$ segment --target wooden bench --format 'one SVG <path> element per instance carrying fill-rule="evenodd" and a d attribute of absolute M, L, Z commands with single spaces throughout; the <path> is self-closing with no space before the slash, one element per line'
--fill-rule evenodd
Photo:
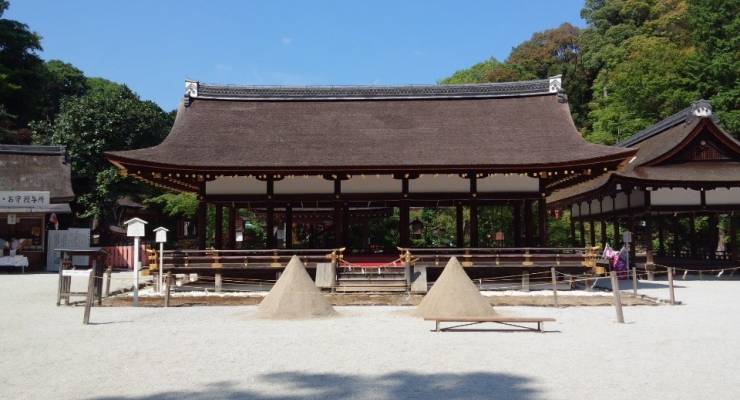
<path fill-rule="evenodd" d="M 553 318 L 521 317 L 497 316 L 490 317 L 461 317 L 457 318 L 441 317 L 425 317 L 424 320 L 430 321 L 435 321 L 435 332 L 439 332 L 453 329 L 456 327 L 440 328 L 440 322 L 452 322 L 469 323 L 465 325 L 469 325 L 490 322 L 519 327 L 528 330 L 543 332 L 543 326 L 544 322 L 552 322 L 557 321 Z M 520 323 L 537 323 L 537 327 L 536 329 L 524 326 L 516 325 Z"/>

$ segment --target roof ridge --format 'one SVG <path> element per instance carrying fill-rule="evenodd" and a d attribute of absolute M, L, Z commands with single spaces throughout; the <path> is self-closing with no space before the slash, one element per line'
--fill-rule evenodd
<path fill-rule="evenodd" d="M 227 85 L 203 83 L 187 79 L 185 83 L 186 91 L 185 96 L 186 106 L 194 98 L 229 100 L 342 100 L 432 98 L 480 98 L 526 96 L 548 94 L 562 94 L 562 77 L 558 75 L 549 78 L 525 81 L 463 84 L 421 84 L 399 85 L 313 85 L 291 86 L 267 85 Z"/>
<path fill-rule="evenodd" d="M 66 155 L 66 146 L 60 145 L 22 145 L 0 144 L 0 153 L 13 154 L 29 154 L 52 155 Z"/>
<path fill-rule="evenodd" d="M 660 133 L 681 123 L 689 123 L 696 117 L 711 117 L 716 121 L 715 116 L 713 115 L 711 102 L 707 100 L 702 99 L 691 103 L 691 105 L 664 119 L 634 134 L 628 138 L 620 142 L 616 143 L 616 146 L 629 147 L 648 139 Z"/>

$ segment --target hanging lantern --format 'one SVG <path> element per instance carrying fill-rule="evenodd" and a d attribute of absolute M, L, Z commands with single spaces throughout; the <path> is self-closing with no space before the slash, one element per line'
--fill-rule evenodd
<path fill-rule="evenodd" d="M 500 230 L 495 233 L 495 240 L 498 242 L 503 242 L 504 240 L 504 232 Z"/>

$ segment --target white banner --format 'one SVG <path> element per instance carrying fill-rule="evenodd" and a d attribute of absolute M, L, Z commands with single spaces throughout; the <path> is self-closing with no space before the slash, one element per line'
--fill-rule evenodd
<path fill-rule="evenodd" d="M 0 207 L 7 208 L 43 208 L 49 206 L 50 191 L 0 191 Z"/>

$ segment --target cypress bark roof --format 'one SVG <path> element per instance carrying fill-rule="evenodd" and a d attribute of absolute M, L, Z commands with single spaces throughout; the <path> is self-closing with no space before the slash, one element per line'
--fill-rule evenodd
<path fill-rule="evenodd" d="M 702 100 L 642 131 L 616 145 L 622 147 L 630 146 L 638 149 L 637 153 L 621 170 L 610 172 L 591 180 L 557 191 L 547 198 L 549 203 L 556 203 L 578 198 L 585 198 L 596 192 L 609 189 L 614 181 L 630 182 L 645 186 L 675 185 L 740 186 L 740 143 L 721 128 L 712 114 L 710 104 Z M 711 142 L 707 149 L 718 149 L 714 156 L 704 159 L 688 156 L 687 152 L 698 141 Z"/>
<path fill-rule="evenodd" d="M 34 146 L 12 145 L 0 145 L 0 186 L 1 190 L 18 191 L 50 191 L 50 202 L 57 203 L 69 202 L 75 199 L 71 184 L 71 166 L 67 159 L 66 151 L 63 146 Z"/>
<path fill-rule="evenodd" d="M 175 123 L 168 137 L 158 146 L 138 150 L 106 153 L 118 165 L 207 170 L 258 171 L 281 170 L 325 171 L 329 169 L 358 169 L 411 170 L 418 167 L 456 169 L 475 167 L 497 169 L 529 169 L 568 166 L 592 166 L 622 160 L 632 154 L 631 150 L 586 143 L 575 128 L 568 105 L 550 79 L 499 84 L 380 87 L 244 87 L 195 84 L 179 109 Z"/>

